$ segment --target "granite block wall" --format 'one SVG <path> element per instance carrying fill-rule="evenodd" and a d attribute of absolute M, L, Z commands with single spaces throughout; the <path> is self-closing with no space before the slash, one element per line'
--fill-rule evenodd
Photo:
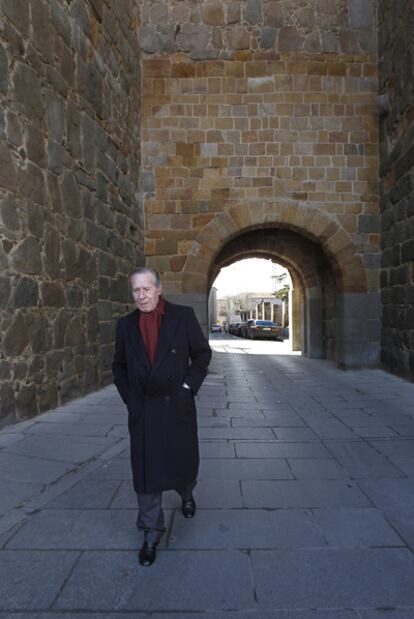
<path fill-rule="evenodd" d="M 386 367 L 399 374 L 414 378 L 414 12 L 412 2 L 405 0 L 395 3 L 388 0 L 379 0 L 379 64 L 380 82 L 379 87 L 381 164 L 380 171 L 382 246 L 381 294 L 383 306 L 382 323 L 382 361 Z"/>
<path fill-rule="evenodd" d="M 109 380 L 114 336 L 114 317 L 125 310 L 128 299 L 127 273 L 136 265 L 143 262 L 143 219 L 139 189 L 140 143 L 140 74 L 137 32 L 139 15 L 137 4 L 131 0 L 1 0 L 0 11 L 0 325 L 2 336 L 0 370 L 1 423 L 32 415 L 98 388 Z"/>

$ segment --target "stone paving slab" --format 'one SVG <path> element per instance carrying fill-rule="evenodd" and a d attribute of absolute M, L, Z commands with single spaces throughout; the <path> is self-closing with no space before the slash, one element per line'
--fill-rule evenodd
<path fill-rule="evenodd" d="M 200 457 L 203 458 L 213 459 L 216 458 L 235 458 L 235 451 L 234 444 L 229 441 L 215 441 L 217 442 L 209 441 L 205 441 L 201 440 L 199 445 L 200 451 Z"/>
<path fill-rule="evenodd" d="M 391 457 L 390 460 L 394 465 L 408 477 L 413 478 L 414 476 L 414 456 L 412 457 Z"/>
<path fill-rule="evenodd" d="M 114 458 L 104 464 L 88 477 L 91 480 L 119 480 L 132 479 L 131 468 L 129 458 Z"/>
<path fill-rule="evenodd" d="M 344 441 L 340 443 L 336 441 L 326 441 L 325 444 L 329 450 L 348 472 L 350 476 L 354 478 L 369 477 L 388 478 L 386 477 L 401 477 L 400 471 L 389 462 L 389 460 L 375 450 L 372 446 L 365 442 L 348 442 Z"/>
<path fill-rule="evenodd" d="M 293 474 L 286 461 L 282 459 L 239 459 L 223 459 L 217 458 L 213 460 L 202 460 L 200 465 L 199 480 L 210 479 L 216 479 L 218 484 L 223 480 L 230 479 L 234 480 L 251 479 L 293 479 Z"/>
<path fill-rule="evenodd" d="M 80 418 L 76 423 L 72 423 L 67 420 L 61 423 L 56 421 L 52 422 L 39 422 L 30 427 L 27 433 L 29 435 L 58 435 L 69 436 L 73 435 L 83 440 L 89 441 L 97 437 L 105 437 L 110 430 L 115 426 L 114 422 L 104 422 L 102 419 L 99 424 L 97 423 L 91 423 L 90 420 L 84 421 Z M 102 444 L 106 444 L 104 440 Z M 120 423 L 118 419 L 118 424 Z"/>
<path fill-rule="evenodd" d="M 255 606 L 251 583 L 249 558 L 245 553 L 234 551 L 172 551 L 158 552 L 156 578 L 153 570 L 142 569 L 137 563 L 136 553 L 128 552 L 85 552 L 80 558 L 59 596 L 55 607 L 61 609 L 121 610 L 148 611 L 173 610 L 177 611 L 215 609 L 247 609 Z"/>
<path fill-rule="evenodd" d="M 384 440 L 370 441 L 371 445 L 378 451 L 382 454 L 389 457 L 392 456 L 397 456 L 401 457 L 408 456 L 412 456 L 414 453 L 414 440 L 407 439 L 395 440 L 389 439 L 391 440 Z"/>
<path fill-rule="evenodd" d="M 108 507 L 119 488 L 122 482 L 119 480 L 104 480 L 98 479 L 93 481 L 88 478 L 81 481 L 68 490 L 52 500 L 45 505 L 44 509 L 54 509 L 58 508 L 71 509 L 78 509 L 104 508 Z"/>
<path fill-rule="evenodd" d="M 169 541 L 169 548 L 176 549 L 212 549 L 229 548 L 233 549 L 294 548 L 326 547 L 321 530 L 317 525 L 310 511 L 300 510 L 250 510 L 200 510 L 190 526 L 182 519 L 175 518 Z"/>
<path fill-rule="evenodd" d="M 72 465 L 68 463 L 54 461 L 52 466 L 50 460 L 40 458 L 28 457 L 21 455 L 6 453 L 2 450 L 0 453 L 0 479 L 3 481 L 12 481 L 25 484 L 30 483 L 45 484 L 54 481 L 72 469 Z"/>
<path fill-rule="evenodd" d="M 82 509 L 49 509 L 36 513 L 25 523 L 8 543 L 5 549 L 66 550 L 109 550 L 138 549 L 142 543 L 142 533 L 138 533 L 136 526 L 136 511 L 115 509 L 111 510 Z M 165 511 L 167 528 L 171 515 L 169 511 Z"/>
<path fill-rule="evenodd" d="M 334 459 L 322 458 L 319 459 L 315 458 L 288 458 L 287 461 L 296 479 L 348 479 L 349 476 L 346 470 Z"/>
<path fill-rule="evenodd" d="M 262 428 L 258 427 L 254 428 L 224 428 L 200 427 L 198 430 L 199 439 L 243 439 L 254 440 L 258 439 L 265 440 L 273 440 L 275 437 L 270 428 Z"/>
<path fill-rule="evenodd" d="M 255 418 L 265 417 L 260 408 L 249 408 L 243 409 L 239 408 L 237 409 L 223 408 L 223 400 L 218 408 L 217 406 L 214 410 L 218 418 L 224 417 L 241 418 L 250 418 L 257 419 Z"/>
<path fill-rule="evenodd" d="M 241 481 L 244 507 L 253 508 L 324 508 L 333 507 L 337 508 L 348 507 L 369 507 L 373 505 L 356 485 L 349 482 L 333 480 L 295 480 L 291 481 Z"/>
<path fill-rule="evenodd" d="M 271 442 L 265 443 L 254 442 L 244 443 L 236 442 L 235 445 L 237 457 L 242 458 L 327 458 L 332 457 L 331 454 L 322 443 L 281 443 Z"/>
<path fill-rule="evenodd" d="M 99 437 L 89 437 L 81 438 L 77 436 L 75 441 L 71 438 L 63 436 L 56 436 L 51 437 L 42 435 L 30 435 L 23 440 L 2 450 L 1 455 L 15 454 L 35 458 L 46 458 L 55 461 L 73 463 L 79 463 L 95 456 L 101 452 L 113 442 L 108 439 Z"/>
<path fill-rule="evenodd" d="M 79 553 L 72 551 L 65 552 L 61 551 L 15 551 L 1 550 L 0 555 L 0 610 L 29 610 L 47 609 L 53 603 L 61 588 L 79 558 Z"/>
<path fill-rule="evenodd" d="M 408 549 L 391 549 L 349 550 L 341 550 L 325 549 L 321 550 L 251 551 L 253 576 L 255 581 L 258 604 L 260 608 L 284 608 L 297 609 L 316 608 L 395 607 L 402 602 L 407 605 L 414 605 L 414 589 L 413 584 L 414 556 Z"/>
<path fill-rule="evenodd" d="M 273 429 L 274 436 L 275 434 L 277 440 L 288 442 L 301 442 L 318 441 L 319 443 L 319 438 L 312 429 L 308 428 L 277 427 Z"/>
<path fill-rule="evenodd" d="M 37 483 L 26 483 L 21 480 L 18 484 L 13 480 L 4 480 L 0 479 L 0 512 L 2 513 L 29 499 L 31 497 L 39 493 L 42 489 L 44 485 Z"/>
<path fill-rule="evenodd" d="M 327 545 L 345 548 L 356 547 L 368 547 L 405 546 L 404 542 L 387 520 L 380 510 L 373 508 L 338 508 L 334 509 L 313 509 L 313 517 L 323 532 Z"/>
<path fill-rule="evenodd" d="M 239 508 L 243 506 L 239 480 L 232 480 L 200 479 L 197 484 L 194 494 L 199 508 Z M 136 508 L 137 502 L 136 496 L 133 490 L 130 482 L 121 485 L 111 504 L 111 509 Z M 170 491 L 163 494 L 163 507 L 169 509 L 179 508 L 181 504 L 178 494 L 174 491 Z"/>
<path fill-rule="evenodd" d="M 380 480 L 359 480 L 358 485 L 363 491 L 377 507 L 388 510 L 403 509 L 414 509 L 414 479 L 382 479 Z"/>

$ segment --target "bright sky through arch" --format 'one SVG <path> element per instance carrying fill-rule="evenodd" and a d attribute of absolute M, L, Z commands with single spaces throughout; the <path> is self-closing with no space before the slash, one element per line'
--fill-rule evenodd
<path fill-rule="evenodd" d="M 275 273 L 272 267 L 272 261 L 268 259 L 250 258 L 236 262 L 229 266 L 222 268 L 219 274 L 212 285 L 217 288 L 217 297 L 222 298 L 225 296 L 234 295 L 243 292 L 267 292 L 271 293 L 274 289 L 272 277 Z M 284 268 L 278 265 L 278 273 L 287 272 Z"/>

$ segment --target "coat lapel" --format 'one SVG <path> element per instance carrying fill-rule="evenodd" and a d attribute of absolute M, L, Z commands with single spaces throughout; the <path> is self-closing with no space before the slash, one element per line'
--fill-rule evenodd
<path fill-rule="evenodd" d="M 131 341 L 132 347 L 141 365 L 143 365 L 147 370 L 149 372 L 151 368 L 146 350 L 139 326 L 139 311 L 135 309 L 130 316 L 130 322 L 131 320 L 130 328 L 128 331 L 131 335 Z"/>
<path fill-rule="evenodd" d="M 159 335 L 154 363 L 152 367 L 151 373 L 156 372 L 158 367 L 168 350 L 171 341 L 175 333 L 179 321 L 170 303 L 166 301 L 165 304 L 165 312 L 161 323 L 161 327 Z"/>

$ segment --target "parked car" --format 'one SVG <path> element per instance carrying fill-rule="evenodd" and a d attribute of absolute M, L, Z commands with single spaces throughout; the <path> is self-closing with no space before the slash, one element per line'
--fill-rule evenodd
<path fill-rule="evenodd" d="M 215 323 L 211 325 L 210 329 L 212 333 L 217 333 L 215 332 L 221 333 L 221 326 L 217 323 Z"/>
<path fill-rule="evenodd" d="M 284 340 L 284 327 L 272 321 L 264 320 L 248 320 L 244 332 L 244 336 L 249 339 L 271 339 L 280 341 Z"/>

